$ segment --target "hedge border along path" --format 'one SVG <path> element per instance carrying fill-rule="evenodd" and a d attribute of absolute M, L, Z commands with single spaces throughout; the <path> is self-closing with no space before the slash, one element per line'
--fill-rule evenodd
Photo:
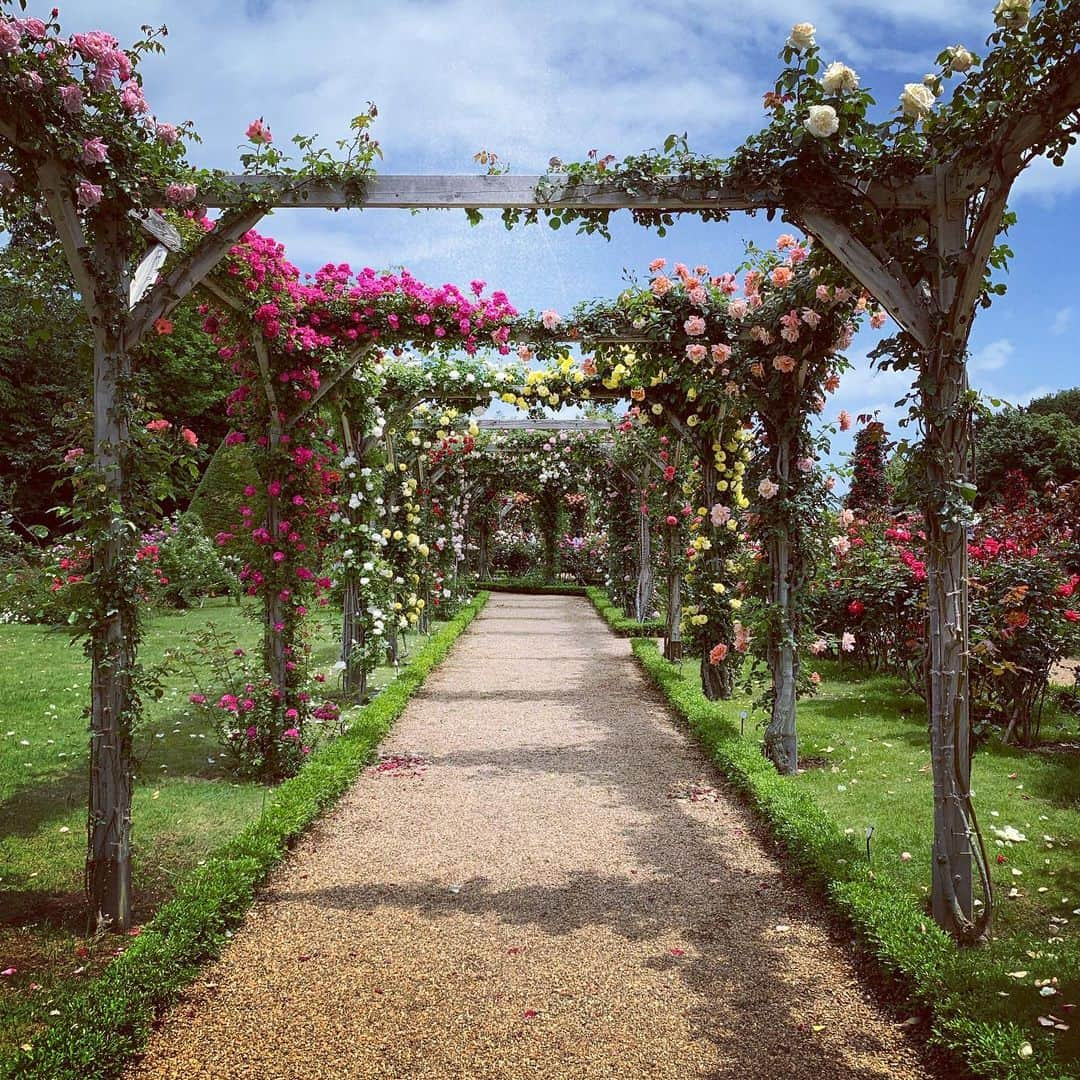
<path fill-rule="evenodd" d="M 637 637 L 651 634 L 655 636 L 663 635 L 666 628 L 664 620 L 648 620 L 642 622 L 627 616 L 614 604 L 605 590 L 595 586 L 589 586 L 584 590 L 585 594 L 612 631 L 621 637 Z"/>
<path fill-rule="evenodd" d="M 958 1054 L 975 1074 L 1005 1080 L 1067 1080 L 1068 1075 L 1052 1057 L 1052 1046 L 1040 1041 L 1031 1057 L 1021 1058 L 1018 1049 L 1038 1037 L 1017 1025 L 983 1021 L 968 1007 L 963 988 L 980 978 L 979 949 L 960 949 L 898 885 L 873 873 L 859 849 L 803 789 L 778 774 L 754 742 L 741 736 L 737 725 L 725 714 L 730 705 L 706 700 L 696 679 L 684 677 L 679 668 L 664 660 L 653 640 L 635 637 L 631 645 L 638 662 L 731 782 L 746 796 L 809 883 L 821 888 L 885 969 L 899 979 L 912 1000 L 929 1012 L 934 1040 Z"/>
<path fill-rule="evenodd" d="M 103 1080 L 119 1075 L 129 1057 L 144 1047 L 155 1014 L 176 1000 L 206 959 L 216 956 L 253 901 L 255 891 L 301 833 L 348 789 L 371 759 L 373 751 L 415 693 L 488 601 L 489 593 L 481 592 L 423 646 L 390 684 L 358 714 L 348 732 L 319 749 L 298 775 L 279 786 L 262 814 L 182 882 L 174 899 L 164 906 L 105 973 L 70 1002 L 63 1017 L 38 1037 L 31 1050 L 0 1064 L 4 1076 L 62 1080 Z"/>

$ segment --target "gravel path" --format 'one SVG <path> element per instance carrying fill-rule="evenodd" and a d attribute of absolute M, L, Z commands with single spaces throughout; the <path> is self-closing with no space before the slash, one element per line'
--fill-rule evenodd
<path fill-rule="evenodd" d="M 930 1076 L 909 1033 L 860 984 L 851 955 L 833 937 L 817 902 L 783 879 L 778 863 L 695 745 L 678 729 L 620 641 L 582 599 L 497 595 L 406 711 L 383 748 L 384 762 L 368 771 L 277 872 L 227 951 L 164 1019 L 133 1078 L 304 1078 L 688 1078 L 692 1077 L 905 1078 Z"/>

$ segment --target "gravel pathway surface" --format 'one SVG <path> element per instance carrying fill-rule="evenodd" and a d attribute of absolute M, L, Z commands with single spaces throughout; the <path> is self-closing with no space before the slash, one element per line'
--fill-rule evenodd
<path fill-rule="evenodd" d="M 461 1078 L 905 1078 L 931 1075 L 910 1032 L 861 984 L 851 952 L 832 933 L 819 903 L 783 878 L 777 859 L 699 750 L 677 726 L 631 658 L 627 641 L 612 636 L 585 600 L 575 598 L 497 595 L 407 709 L 383 748 L 383 755 L 277 871 L 227 950 L 162 1022 L 132 1077 L 148 1078 Z"/>

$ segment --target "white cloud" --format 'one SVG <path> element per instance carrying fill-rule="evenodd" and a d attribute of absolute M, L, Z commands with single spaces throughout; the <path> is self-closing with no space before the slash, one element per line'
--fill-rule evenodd
<path fill-rule="evenodd" d="M 1001 338 L 989 343 L 973 353 L 970 358 L 968 366 L 972 372 L 997 371 L 1006 365 L 1015 352 L 1015 347 L 1009 339 Z"/>
<path fill-rule="evenodd" d="M 1058 167 L 1045 157 L 1036 159 L 1018 178 L 1013 191 L 1014 197 L 1038 201 L 1041 205 L 1051 207 L 1061 198 L 1080 190 L 1080 154 L 1074 150 L 1065 157 L 1063 165 Z"/>
<path fill-rule="evenodd" d="M 1060 335 L 1064 333 L 1071 323 L 1074 312 L 1073 306 L 1066 306 L 1057 311 L 1050 327 L 1050 333 L 1054 335 Z"/>

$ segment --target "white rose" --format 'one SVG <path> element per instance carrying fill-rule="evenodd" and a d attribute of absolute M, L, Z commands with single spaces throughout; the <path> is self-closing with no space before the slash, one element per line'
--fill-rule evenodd
<path fill-rule="evenodd" d="M 805 124 L 806 129 L 817 138 L 827 138 L 838 132 L 839 122 L 835 109 L 827 105 L 809 106 L 809 114 Z"/>
<path fill-rule="evenodd" d="M 1000 0 L 994 10 L 995 22 L 1006 29 L 1020 30 L 1026 26 L 1030 18 L 1031 0 Z"/>
<path fill-rule="evenodd" d="M 907 83 L 899 99 L 905 116 L 915 120 L 921 119 L 930 113 L 933 107 L 935 99 L 931 90 L 920 83 Z"/>
<path fill-rule="evenodd" d="M 792 29 L 788 42 L 791 47 L 797 50 L 802 51 L 814 45 L 815 28 L 813 24 L 804 22 L 796 24 Z"/>
<path fill-rule="evenodd" d="M 830 94 L 839 94 L 854 91 L 859 86 L 859 77 L 853 69 L 840 62 L 832 62 L 826 69 L 822 81 L 823 88 Z"/>
<path fill-rule="evenodd" d="M 957 45 L 952 47 L 948 51 L 948 67 L 951 72 L 960 73 L 967 72 L 973 65 L 975 61 L 974 55 L 963 46 Z"/>

